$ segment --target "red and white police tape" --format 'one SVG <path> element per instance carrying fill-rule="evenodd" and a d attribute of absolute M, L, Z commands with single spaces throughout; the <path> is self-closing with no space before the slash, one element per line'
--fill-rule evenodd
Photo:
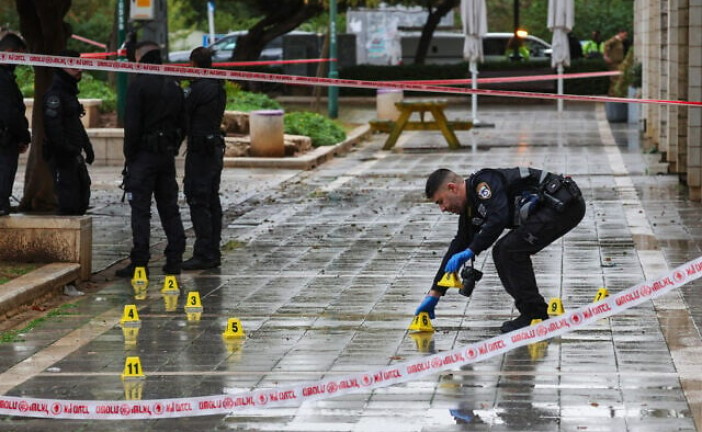
<path fill-rule="evenodd" d="M 184 66 L 137 63 L 98 59 L 63 57 L 23 53 L 0 52 L 0 63 L 6 63 L 52 67 L 63 67 L 120 72 L 141 73 L 196 78 L 213 78 L 237 80 L 273 82 L 294 85 L 310 85 L 330 87 L 348 87 L 378 89 L 385 88 L 394 88 L 404 90 L 456 94 L 476 94 L 480 95 L 536 99 L 555 99 L 598 102 L 615 102 L 649 104 L 693 106 L 702 106 L 702 101 L 681 101 L 646 99 L 634 99 L 614 97 L 540 93 L 536 92 L 490 90 L 448 87 L 425 84 L 418 84 L 387 81 L 377 81 L 338 79 L 229 70 L 196 68 Z"/>
<path fill-rule="evenodd" d="M 629 309 L 702 277 L 702 256 L 652 280 L 641 283 L 599 301 L 551 318 L 541 323 L 449 351 L 391 365 L 378 369 L 355 373 L 339 378 L 324 379 L 319 381 L 226 395 L 135 401 L 106 401 L 46 399 L 0 396 L 0 415 L 43 418 L 108 420 L 153 419 L 213 415 L 222 415 L 253 408 L 261 409 L 297 405 L 304 402 L 369 391 L 413 380 L 439 372 L 454 369 L 464 365 L 479 362 L 522 346 L 545 340 L 582 328 L 587 325 Z"/>

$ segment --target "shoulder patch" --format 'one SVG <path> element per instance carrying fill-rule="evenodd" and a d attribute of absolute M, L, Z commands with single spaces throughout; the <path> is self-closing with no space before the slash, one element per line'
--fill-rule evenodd
<path fill-rule="evenodd" d="M 485 200 L 490 199 L 492 195 L 492 192 L 489 186 L 486 182 L 482 182 L 477 185 L 476 190 L 477 195 L 480 199 Z"/>
<path fill-rule="evenodd" d="M 61 103 L 60 98 L 56 95 L 50 95 L 46 100 L 45 109 L 45 115 L 51 118 L 54 118 L 58 116 Z"/>
<path fill-rule="evenodd" d="M 47 98 L 46 102 L 47 108 L 51 109 L 55 109 L 54 110 L 59 108 L 61 104 L 60 99 L 57 95 L 51 95 Z"/>

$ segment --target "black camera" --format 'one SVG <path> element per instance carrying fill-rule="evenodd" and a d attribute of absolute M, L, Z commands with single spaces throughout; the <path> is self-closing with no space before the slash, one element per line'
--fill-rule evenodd
<path fill-rule="evenodd" d="M 472 266 L 467 266 L 462 269 L 461 275 L 463 287 L 459 289 L 459 294 L 467 297 L 471 296 L 476 284 L 483 277 L 483 273 Z"/>

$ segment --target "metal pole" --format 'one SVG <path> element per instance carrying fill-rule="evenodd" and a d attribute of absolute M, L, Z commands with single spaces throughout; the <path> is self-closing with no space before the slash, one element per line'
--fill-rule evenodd
<path fill-rule="evenodd" d="M 209 31 L 209 40 L 207 46 L 212 45 L 215 41 L 215 27 L 214 23 L 215 1 L 208 1 L 207 8 L 208 15 Z"/>
<path fill-rule="evenodd" d="M 477 77 L 478 73 L 477 68 L 477 62 L 471 61 L 469 65 L 471 74 L 471 88 L 475 91 L 477 88 Z M 480 122 L 477 117 L 477 113 L 478 103 L 477 96 L 476 92 L 471 94 L 472 110 L 472 116 L 473 124 L 475 125 Z"/>
<path fill-rule="evenodd" d="M 519 8 L 520 10 L 519 0 L 514 0 L 513 5 L 513 20 L 514 18 L 513 27 L 513 39 L 512 54 L 509 58 L 513 61 L 518 61 L 522 59 L 519 49 L 521 45 L 518 34 L 520 17 L 519 16 Z"/>
<path fill-rule="evenodd" d="M 557 87 L 558 95 L 563 95 L 564 88 L 563 87 L 563 77 L 564 67 L 562 63 L 559 63 L 557 67 L 558 79 L 557 83 Z M 558 99 L 557 104 L 559 114 L 562 113 L 564 103 L 563 99 Z"/>
<path fill-rule="evenodd" d="M 338 78 L 337 63 L 337 49 L 336 26 L 337 4 L 337 0 L 330 0 L 329 5 L 329 37 L 330 41 L 329 50 L 329 78 L 335 79 Z M 333 86 L 328 88 L 328 116 L 333 119 L 338 118 L 338 87 Z"/>
<path fill-rule="evenodd" d="M 126 101 L 126 94 L 128 81 L 126 73 L 118 72 L 117 75 L 117 108 L 118 124 L 123 126 Z M 127 16 L 125 0 L 118 0 L 117 5 L 117 25 L 118 29 L 117 42 L 118 47 L 122 48 L 126 39 Z M 118 57 L 119 61 L 127 61 L 126 55 Z"/>

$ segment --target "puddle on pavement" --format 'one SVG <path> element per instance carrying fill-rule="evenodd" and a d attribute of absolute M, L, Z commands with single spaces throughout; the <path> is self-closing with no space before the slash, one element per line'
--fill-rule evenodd
<path fill-rule="evenodd" d="M 633 234 L 632 237 L 636 250 L 658 250 L 658 243 L 654 235 L 640 234 Z"/>

